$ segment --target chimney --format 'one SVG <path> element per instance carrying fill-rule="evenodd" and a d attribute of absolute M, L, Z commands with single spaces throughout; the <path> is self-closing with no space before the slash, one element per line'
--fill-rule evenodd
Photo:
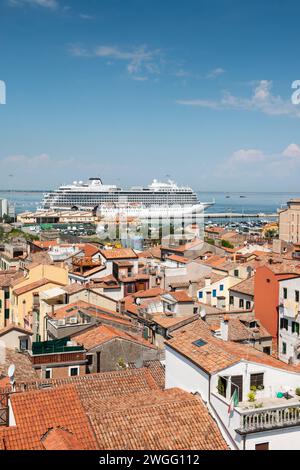
<path fill-rule="evenodd" d="M 205 287 L 209 287 L 211 284 L 211 278 L 209 277 L 205 277 Z"/>
<path fill-rule="evenodd" d="M 197 297 L 197 295 L 198 285 L 196 281 L 190 281 L 189 283 L 189 287 L 188 292 L 189 296 L 193 298 L 193 299 Z"/>
<path fill-rule="evenodd" d="M 221 339 L 224 341 L 228 341 L 229 333 L 229 320 L 227 316 L 224 316 L 223 320 L 221 322 Z"/>

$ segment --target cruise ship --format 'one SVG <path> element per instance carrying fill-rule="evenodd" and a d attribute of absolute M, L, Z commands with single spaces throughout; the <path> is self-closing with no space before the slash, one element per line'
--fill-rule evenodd
<path fill-rule="evenodd" d="M 171 217 L 188 213 L 198 213 L 204 209 L 214 204 L 214 202 L 208 203 L 201 203 L 196 194 L 190 187 L 178 186 L 174 181 L 161 182 L 154 180 L 149 186 L 145 187 L 136 186 L 127 189 L 119 187 L 115 185 L 105 185 L 100 178 L 91 178 L 85 183 L 81 181 L 68 185 L 62 185 L 56 190 L 44 195 L 42 202 L 42 210 L 91 210 L 96 211 L 100 216 L 107 217 L 111 215 L 120 215 L 126 213 L 127 216 L 141 217 Z"/>

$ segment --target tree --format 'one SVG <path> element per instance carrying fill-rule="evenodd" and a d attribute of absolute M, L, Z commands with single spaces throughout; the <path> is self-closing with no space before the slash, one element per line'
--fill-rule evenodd
<path fill-rule="evenodd" d="M 229 248 L 229 249 L 233 249 L 234 247 L 234 245 L 233 245 L 229 242 L 227 240 L 223 240 L 222 238 L 221 243 L 222 247 Z"/>

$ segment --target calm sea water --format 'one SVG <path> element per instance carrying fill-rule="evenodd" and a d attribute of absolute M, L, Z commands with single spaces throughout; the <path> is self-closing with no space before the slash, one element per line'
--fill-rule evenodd
<path fill-rule="evenodd" d="M 293 198 L 300 198 L 300 193 L 289 193 L 275 192 L 271 193 L 261 192 L 248 192 L 244 193 L 230 192 L 198 192 L 199 200 L 203 202 L 210 202 L 215 200 L 215 205 L 208 210 L 210 213 L 217 212 L 224 212 L 253 213 L 263 213 L 268 214 L 277 212 L 277 209 L 287 204 L 287 201 Z M 42 197 L 42 193 L 36 193 L 24 192 L 20 193 L 16 192 L 0 192 L 0 198 L 6 198 L 15 203 L 17 214 L 28 210 L 33 212 L 40 205 Z"/>

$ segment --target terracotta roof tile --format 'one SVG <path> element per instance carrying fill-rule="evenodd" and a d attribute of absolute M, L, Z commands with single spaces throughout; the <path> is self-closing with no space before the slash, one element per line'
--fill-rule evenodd
<path fill-rule="evenodd" d="M 100 250 L 101 253 L 103 257 L 104 257 L 108 260 L 129 259 L 138 258 L 137 254 L 130 248 L 113 248 L 115 249 Z"/>
<path fill-rule="evenodd" d="M 141 337 L 135 336 L 110 326 L 104 325 L 99 325 L 101 326 L 96 326 L 81 333 L 73 335 L 72 337 L 77 343 L 81 344 L 88 350 L 112 340 L 117 339 L 133 342 L 152 349 L 157 349 L 152 344 Z"/>
<path fill-rule="evenodd" d="M 251 277 L 237 284 L 230 288 L 230 291 L 239 292 L 254 297 L 254 276 Z"/>
<path fill-rule="evenodd" d="M 82 447 L 78 438 L 73 435 L 69 430 L 61 428 L 51 428 L 41 439 L 43 447 L 47 450 L 57 450 L 61 451 L 70 450 L 81 450 Z"/>
<path fill-rule="evenodd" d="M 224 341 L 212 336 L 209 325 L 201 319 L 176 331 L 172 339 L 169 340 L 165 343 L 182 354 L 208 373 L 214 373 L 239 362 L 244 360 L 267 365 L 280 369 L 297 372 L 300 373 L 300 367 L 286 364 L 267 355 L 249 345 L 245 345 L 229 341 Z M 193 343 L 199 339 L 203 340 L 205 344 L 199 347 Z"/>
<path fill-rule="evenodd" d="M 52 284 L 62 286 L 63 284 L 56 281 L 48 280 L 50 279 L 43 278 L 38 281 L 31 283 L 21 287 L 17 288 L 14 289 L 14 294 L 18 296 L 23 294 L 34 290 L 48 284 Z"/>
<path fill-rule="evenodd" d="M 63 427 L 68 429 L 76 438 L 80 444 L 81 449 L 89 450 L 98 448 L 89 422 L 75 387 L 71 385 L 58 389 L 29 391 L 25 393 L 19 393 L 11 394 L 10 398 L 12 407 L 16 422 L 16 428 L 0 428 L 0 440 L 4 438 L 5 448 L 11 450 L 43 450 L 43 438 L 50 428 L 57 427 Z"/>
<path fill-rule="evenodd" d="M 200 399 L 179 389 L 171 389 L 164 391 L 158 391 L 128 397 L 126 401 L 115 401 L 110 404 L 110 408 L 102 412 L 90 413 L 90 418 L 100 449 L 131 450 L 182 450 L 187 449 L 204 450 L 226 450 L 227 446 L 215 422 L 209 414 L 207 409 Z"/>

